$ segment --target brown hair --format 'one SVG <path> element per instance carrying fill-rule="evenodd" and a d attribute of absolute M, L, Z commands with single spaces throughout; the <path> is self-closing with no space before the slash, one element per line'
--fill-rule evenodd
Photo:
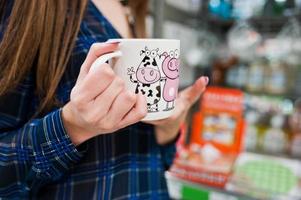
<path fill-rule="evenodd" d="M 8 23 L 0 45 L 1 52 L 0 57 L 0 96 L 2 96 L 16 87 L 25 77 L 30 70 L 34 70 L 36 77 L 36 93 L 42 100 L 37 113 L 46 112 L 56 104 L 55 92 L 65 70 L 74 45 L 88 0 L 29 0 L 25 2 L 22 0 L 14 0 L 11 12 L 8 19 Z M 129 4 L 136 20 L 136 29 L 138 37 L 145 37 L 145 16 L 147 12 L 147 7 L 148 1 L 140 0 L 130 0 Z M 4 0 L 0 0 L 0 20 L 3 20 L 5 12 L 10 1 Z"/>
<path fill-rule="evenodd" d="M 135 20 L 135 27 L 138 39 L 139 38 L 145 38 L 146 36 L 146 29 L 145 18 L 148 12 L 148 0 L 129 0 L 128 3 L 128 4 L 131 9 L 133 16 Z"/>
<path fill-rule="evenodd" d="M 36 74 L 36 92 L 41 99 L 41 104 L 38 112 L 44 110 L 48 110 L 55 102 L 55 91 L 64 72 L 71 53 L 72 48 L 77 35 L 86 5 L 87 0 L 30 0 L 25 2 L 22 0 L 15 0 L 12 6 L 12 9 L 8 19 L 8 23 L 4 35 L 0 44 L 0 49 L 2 49 L 0 56 L 0 64 L 1 68 L 0 75 L 0 97 L 15 88 L 25 77 L 28 72 L 34 67 Z M 10 1 L 4 0 L 0 0 L 1 19 L 4 14 L 4 9 Z"/>

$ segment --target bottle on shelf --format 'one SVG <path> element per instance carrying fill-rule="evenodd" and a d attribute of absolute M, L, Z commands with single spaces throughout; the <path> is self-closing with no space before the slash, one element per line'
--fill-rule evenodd
<path fill-rule="evenodd" d="M 248 73 L 248 77 L 246 87 L 248 91 L 253 92 L 261 92 L 263 89 L 264 83 L 265 71 L 266 65 L 264 60 L 262 59 L 258 59 L 251 63 Z"/>
<path fill-rule="evenodd" d="M 300 133 L 298 134 L 293 134 L 291 145 L 291 155 L 294 157 L 296 157 L 300 158 L 301 156 L 301 135 Z"/>
<path fill-rule="evenodd" d="M 300 64 L 297 66 L 296 67 L 295 80 L 293 85 L 292 83 L 293 91 L 294 95 L 297 96 L 301 96 L 301 88 L 300 90 L 301 86 L 301 64 Z"/>
<path fill-rule="evenodd" d="M 297 157 L 301 157 L 301 99 L 298 99 L 295 103 L 293 114 L 291 115 L 289 120 L 290 128 L 292 132 L 292 138 L 290 148 L 290 152 L 292 156 Z"/>
<path fill-rule="evenodd" d="M 270 61 L 270 62 L 266 71 L 266 76 L 264 80 L 264 88 L 267 93 L 281 95 L 282 93 L 282 95 L 288 90 L 287 77 L 287 67 L 284 63 L 284 62 L 273 60 L 275 61 Z"/>
<path fill-rule="evenodd" d="M 257 150 L 258 134 L 258 130 L 256 126 L 256 124 L 258 120 L 258 114 L 254 111 L 248 111 L 250 112 L 246 113 L 246 117 L 247 125 L 246 129 L 244 142 L 245 150 L 250 151 L 255 151 Z"/>
<path fill-rule="evenodd" d="M 281 154 L 285 153 L 287 142 L 287 138 L 285 133 L 282 128 L 284 124 L 284 121 L 285 119 L 283 115 L 278 114 L 278 115 L 273 116 L 270 123 L 271 123 L 271 128 L 270 128 L 264 133 L 263 140 L 263 150 L 266 152 L 277 154 Z"/>
<path fill-rule="evenodd" d="M 233 66 L 235 67 L 231 67 L 227 72 L 226 77 L 226 84 L 231 87 L 236 87 L 236 79 L 238 75 L 238 66 Z"/>
<path fill-rule="evenodd" d="M 235 77 L 236 81 L 234 82 L 236 82 L 236 86 L 237 88 L 241 88 L 241 89 L 245 88 L 246 82 L 248 75 L 248 68 L 246 64 L 245 63 L 241 63 L 238 65 L 237 72 L 237 76 Z"/>

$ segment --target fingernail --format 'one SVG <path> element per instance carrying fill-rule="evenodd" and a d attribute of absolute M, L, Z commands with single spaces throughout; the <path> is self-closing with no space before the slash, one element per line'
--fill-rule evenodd
<path fill-rule="evenodd" d="M 108 42 L 107 44 L 112 45 L 116 45 L 121 43 L 119 42 Z"/>
<path fill-rule="evenodd" d="M 109 39 L 111 40 L 107 40 L 106 43 L 109 44 L 118 44 L 121 42 L 117 39 Z"/>
<path fill-rule="evenodd" d="M 206 75 L 204 78 L 205 79 L 205 83 L 208 84 L 209 83 L 209 79 Z"/>

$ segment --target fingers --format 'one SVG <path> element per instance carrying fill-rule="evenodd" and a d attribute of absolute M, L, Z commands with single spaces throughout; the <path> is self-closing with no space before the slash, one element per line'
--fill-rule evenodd
<path fill-rule="evenodd" d="M 188 107 L 185 101 L 181 101 L 179 100 L 177 101 L 176 102 L 176 109 L 174 111 L 173 115 L 169 118 L 171 121 L 175 121 L 181 118 L 182 119 L 186 118 L 187 113 L 190 108 L 192 104 L 189 106 Z"/>
<path fill-rule="evenodd" d="M 152 124 L 155 125 L 161 125 L 169 123 L 173 123 L 182 122 L 185 118 L 189 109 L 197 100 L 204 91 L 209 81 L 209 77 L 200 77 L 193 85 L 187 88 L 181 92 L 179 93 L 179 97 L 176 99 L 175 108 L 173 113 L 172 116 L 166 119 L 159 120 L 153 121 L 147 121 L 146 123 Z"/>
<path fill-rule="evenodd" d="M 119 97 L 124 89 L 125 83 L 124 85 L 124 81 L 121 78 L 117 77 L 113 80 L 113 81 L 103 93 L 96 97 L 96 98 L 93 104 L 94 108 L 95 108 L 94 111 L 100 119 L 106 116 L 107 116 L 108 113 L 110 109 L 113 105 L 113 103 L 117 97 Z M 119 108 L 123 107 L 123 102 L 118 102 L 121 104 L 116 104 L 117 108 Z"/>
<path fill-rule="evenodd" d="M 111 107 L 106 117 L 106 119 L 107 123 L 111 122 L 115 123 L 119 123 L 128 112 L 132 109 L 135 104 L 137 100 L 137 95 L 136 95 L 133 93 L 128 91 L 124 91 L 116 98 Z"/>
<path fill-rule="evenodd" d="M 191 105 L 195 103 L 200 96 L 204 91 L 209 81 L 209 78 L 207 77 L 200 77 L 193 85 L 187 88 L 180 93 L 180 97 L 186 98 L 189 104 Z"/>
<path fill-rule="evenodd" d="M 116 77 L 115 73 L 114 72 L 111 67 L 107 64 L 104 64 L 98 68 L 95 69 L 93 73 L 89 73 L 78 87 L 80 87 L 78 89 L 82 95 L 83 96 L 85 97 L 84 101 L 89 101 L 94 99 L 97 97 L 109 87 Z"/>
<path fill-rule="evenodd" d="M 102 55 L 105 54 L 116 51 L 118 47 L 118 43 L 94 43 L 90 48 L 90 49 L 84 62 L 82 65 L 79 76 L 78 77 L 78 81 L 81 81 L 87 75 L 89 71 L 91 66 L 96 59 Z"/>
<path fill-rule="evenodd" d="M 180 123 L 185 119 L 188 111 L 190 107 L 189 107 L 185 101 L 186 100 L 178 100 L 176 103 L 176 107 L 173 112 L 172 116 L 169 117 L 169 118 L 157 120 L 151 121 L 144 121 L 145 123 L 150 124 L 157 126 L 164 125 L 171 123 L 175 124 Z"/>
<path fill-rule="evenodd" d="M 118 126 L 122 128 L 137 122 L 144 118 L 146 116 L 147 112 L 146 100 L 144 96 L 140 94 L 138 94 L 136 103 L 130 112 L 129 111 L 125 117 L 124 115 L 124 117 Z"/>

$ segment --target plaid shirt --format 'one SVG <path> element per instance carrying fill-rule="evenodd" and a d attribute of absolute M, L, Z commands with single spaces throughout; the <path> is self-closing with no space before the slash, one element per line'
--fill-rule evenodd
<path fill-rule="evenodd" d="M 31 199 L 137 199 L 168 199 L 168 195 L 164 173 L 171 163 L 175 150 L 174 142 L 164 146 L 160 146 L 156 143 L 153 126 L 141 123 L 130 126 L 111 134 L 96 137 L 77 147 L 74 146 L 64 128 L 61 117 L 61 108 L 55 108 L 43 118 L 30 119 L 39 104 L 39 98 L 34 94 L 35 86 L 35 75 L 32 71 L 20 85 L 12 93 L 0 98 L 0 198 Z M 57 90 L 57 96 L 62 103 L 68 103 L 70 92 L 76 81 L 80 67 L 84 60 L 91 45 L 95 42 L 103 42 L 110 38 L 116 38 L 121 37 L 112 26 L 93 4 L 89 2 L 69 64 Z"/>

